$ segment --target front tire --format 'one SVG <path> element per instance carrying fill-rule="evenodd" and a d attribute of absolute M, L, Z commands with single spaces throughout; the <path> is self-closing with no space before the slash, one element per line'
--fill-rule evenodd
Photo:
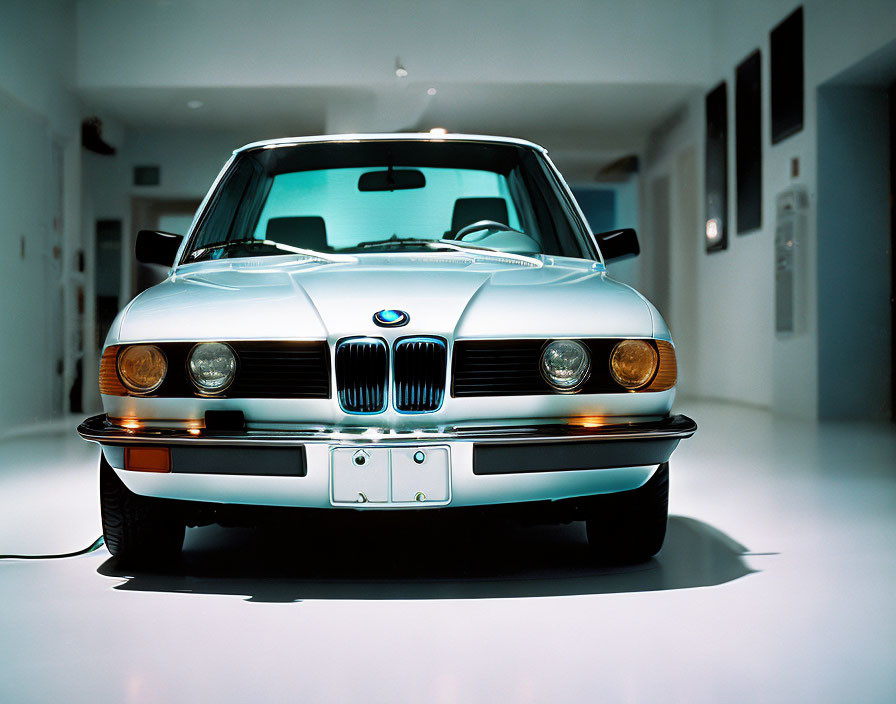
<path fill-rule="evenodd" d="M 101 454 L 99 475 L 101 516 L 105 543 L 109 551 L 120 563 L 135 566 L 159 566 L 173 562 L 180 556 L 185 533 L 185 524 L 183 518 L 172 506 L 172 502 L 162 499 L 141 496 L 132 492 L 127 488 Z"/>
<path fill-rule="evenodd" d="M 668 462 L 660 465 L 646 484 L 636 490 L 598 496 L 585 521 L 589 544 L 593 558 L 600 563 L 629 563 L 645 561 L 660 551 L 664 541 L 668 516 Z"/>

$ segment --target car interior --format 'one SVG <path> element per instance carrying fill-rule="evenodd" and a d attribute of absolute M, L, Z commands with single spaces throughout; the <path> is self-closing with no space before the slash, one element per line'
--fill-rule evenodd
<path fill-rule="evenodd" d="M 266 224 L 265 239 L 292 247 L 320 251 L 328 251 L 332 249 L 328 244 L 325 220 L 319 216 L 272 217 Z M 445 239 L 455 239 L 460 231 L 474 223 L 489 222 L 509 226 L 508 208 L 505 200 L 500 197 L 466 197 L 457 199 L 453 209 L 451 229 L 445 232 Z M 495 231 L 487 228 L 462 236 L 460 241 L 490 243 L 486 246 L 506 251 L 539 252 L 538 243 L 527 235 L 513 231 Z"/>

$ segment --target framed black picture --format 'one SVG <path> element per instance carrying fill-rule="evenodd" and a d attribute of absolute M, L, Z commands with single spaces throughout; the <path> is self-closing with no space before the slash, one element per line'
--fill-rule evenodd
<path fill-rule="evenodd" d="M 707 253 L 723 250 L 727 248 L 727 193 L 728 186 L 727 171 L 727 83 L 723 81 L 705 96 L 705 110 L 706 131 L 705 138 L 705 247 Z"/>
<path fill-rule="evenodd" d="M 776 144 L 802 130 L 804 125 L 804 57 L 803 10 L 801 6 L 774 28 L 770 33 L 771 69 L 771 127 L 772 143 Z"/>
<path fill-rule="evenodd" d="M 758 48 L 736 68 L 735 95 L 735 143 L 736 165 L 736 209 L 737 233 L 742 234 L 759 229 L 762 224 L 762 121 L 761 98 L 761 55 Z"/>

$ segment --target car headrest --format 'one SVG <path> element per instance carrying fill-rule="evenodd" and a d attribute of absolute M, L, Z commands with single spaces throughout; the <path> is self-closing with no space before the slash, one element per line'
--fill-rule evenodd
<path fill-rule="evenodd" d="M 322 217 L 316 216 L 301 216 L 297 217 L 280 217 L 272 218 L 268 221 L 266 229 L 266 239 L 294 247 L 322 251 L 328 248 L 325 223 Z"/>
<path fill-rule="evenodd" d="M 455 233 L 466 225 L 482 220 L 490 220 L 509 225 L 507 204 L 504 198 L 498 197 L 472 197 L 457 199 L 454 206 L 452 218 L 451 231 Z"/>

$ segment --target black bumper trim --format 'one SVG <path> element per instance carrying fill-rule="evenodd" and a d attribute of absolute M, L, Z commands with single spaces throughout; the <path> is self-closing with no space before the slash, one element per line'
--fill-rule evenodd
<path fill-rule="evenodd" d="M 668 460 L 681 439 L 675 438 L 661 438 L 648 440 L 584 440 L 575 443 L 539 442 L 508 444 L 475 444 L 473 452 L 473 475 L 489 475 L 613 468 L 662 464 Z"/>
<path fill-rule="evenodd" d="M 696 423 L 686 416 L 676 415 L 658 422 L 625 426 L 607 427 L 596 431 L 589 437 L 582 436 L 577 442 L 560 442 L 554 439 L 493 443 L 475 443 L 473 450 L 473 475 L 492 475 L 594 469 L 657 465 L 667 462 L 681 439 L 690 437 L 696 430 Z"/>
<path fill-rule="evenodd" d="M 307 466 L 304 446 L 280 447 L 256 447 L 222 446 L 201 447 L 193 446 L 172 446 L 171 451 L 171 468 L 173 473 L 192 474 L 244 475 L 263 476 L 302 477 L 307 476 Z"/>

